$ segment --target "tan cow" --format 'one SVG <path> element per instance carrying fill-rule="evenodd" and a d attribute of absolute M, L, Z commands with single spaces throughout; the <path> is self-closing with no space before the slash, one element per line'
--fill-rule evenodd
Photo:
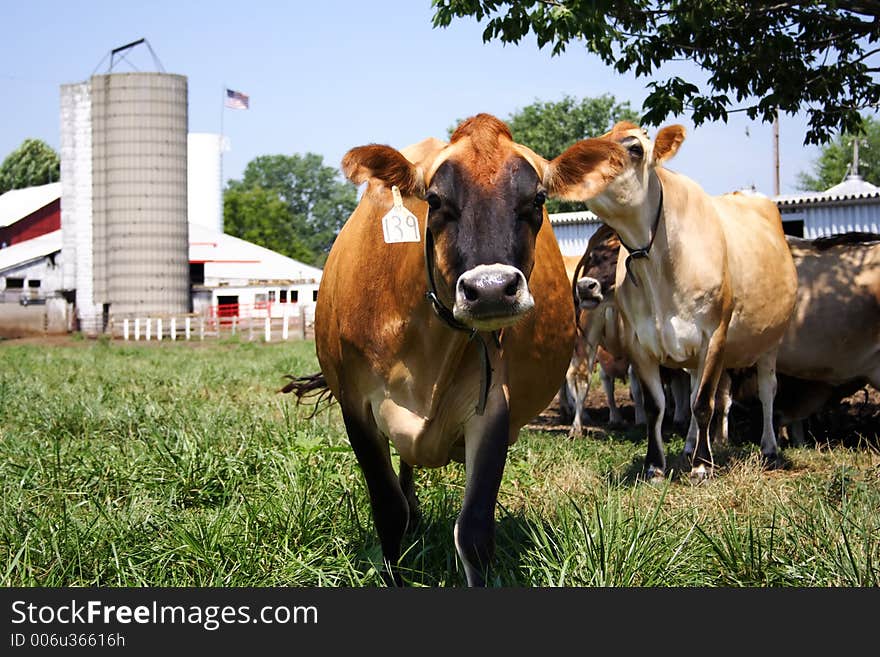
<path fill-rule="evenodd" d="M 868 233 L 845 233 L 812 240 L 787 236 L 798 277 L 798 290 L 796 308 L 778 351 L 777 372 L 784 376 L 784 384 L 776 400 L 778 422 L 781 426 L 792 425 L 793 440 L 800 444 L 803 439 L 799 423 L 830 402 L 847 396 L 866 383 L 880 390 L 880 235 Z M 740 382 L 740 388 L 749 386 Z"/>
<path fill-rule="evenodd" d="M 390 581 L 402 582 L 397 567 L 403 535 L 416 507 L 412 467 L 440 467 L 455 459 L 466 464 L 466 482 L 462 509 L 455 525 L 455 542 L 469 585 L 483 585 L 494 548 L 494 513 L 508 448 L 522 427 L 547 407 L 558 390 L 572 352 L 574 336 L 573 307 L 562 258 L 543 204 L 547 194 L 542 184 L 544 161 L 528 149 L 513 142 L 508 127 L 496 118 L 482 113 L 461 123 L 448 144 L 431 139 L 402 152 L 376 144 L 351 149 L 343 159 L 343 171 L 355 183 L 368 183 L 361 200 L 334 243 L 324 269 L 315 318 L 316 350 L 324 378 L 290 384 L 299 392 L 324 382 L 340 405 L 348 436 L 364 475 Z M 400 454 L 400 473 L 395 473 L 388 443 Z M 398 188 L 402 200 L 395 202 L 393 189 Z"/>
<path fill-rule="evenodd" d="M 578 280 L 574 282 L 574 300 L 577 308 L 579 329 L 574 356 L 566 376 L 567 395 L 573 399 L 572 405 L 580 408 L 588 393 L 593 363 L 598 361 L 600 379 L 605 392 L 609 408 L 609 425 L 622 425 L 623 419 L 614 397 L 615 380 L 629 384 L 637 425 L 646 423 L 643 394 L 640 382 L 634 371 L 621 341 L 619 316 L 614 299 L 616 284 L 616 270 L 620 245 L 619 239 L 609 226 L 603 224 L 590 239 L 584 254 L 575 266 L 566 265 L 570 278 L 577 276 Z M 689 395 L 690 381 L 687 372 L 660 367 L 666 398 L 666 406 L 674 408 L 673 425 L 679 431 L 686 429 L 691 418 Z M 577 436 L 582 434 L 582 422 L 575 414 L 570 435 Z"/>
<path fill-rule="evenodd" d="M 544 182 L 551 194 L 573 200 L 586 201 L 591 210 L 616 231 L 622 243 L 617 269 L 616 303 L 621 316 L 623 343 L 648 394 L 648 443 L 645 471 L 649 478 L 665 476 L 667 468 L 661 433 L 665 403 L 659 367 L 688 370 L 691 374 L 692 427 L 684 449 L 694 477 L 705 477 L 713 468 L 709 429 L 719 379 L 724 369 L 757 365 L 764 422 L 760 451 L 773 464 L 779 455 L 772 421 L 776 353 L 794 307 L 797 282 L 795 268 L 783 234 L 780 216 L 775 204 L 766 199 L 737 194 L 710 196 L 694 181 L 661 166 L 676 153 L 685 136 L 684 127 L 675 125 L 661 129 L 652 143 L 643 129 L 624 121 L 603 137 L 580 141 L 547 165 Z"/>
<path fill-rule="evenodd" d="M 780 345 L 777 368 L 779 372 L 797 378 L 827 383 L 836 386 L 861 378 L 880 390 L 880 240 L 880 236 L 855 233 L 810 240 L 788 237 L 788 241 L 797 270 L 799 284 L 797 304 L 789 327 Z"/>

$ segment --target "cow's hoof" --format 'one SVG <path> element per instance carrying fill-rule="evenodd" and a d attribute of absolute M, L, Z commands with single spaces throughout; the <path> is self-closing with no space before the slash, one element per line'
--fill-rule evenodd
<path fill-rule="evenodd" d="M 703 463 L 701 463 L 696 466 L 692 467 L 690 471 L 689 478 L 690 482 L 696 484 L 700 483 L 712 477 L 713 473 L 713 467 Z"/>
<path fill-rule="evenodd" d="M 573 428 L 569 431 L 568 435 L 568 439 L 572 440 L 575 439 L 582 438 L 583 434 L 582 430 L 576 430 Z"/>
<path fill-rule="evenodd" d="M 764 469 L 768 470 L 772 470 L 781 469 L 783 464 L 782 460 L 777 452 L 775 452 L 768 454 L 762 454 L 762 462 Z"/>
<path fill-rule="evenodd" d="M 652 465 L 647 468 L 644 473 L 644 478 L 646 482 L 654 484 L 665 483 L 665 471 Z"/>

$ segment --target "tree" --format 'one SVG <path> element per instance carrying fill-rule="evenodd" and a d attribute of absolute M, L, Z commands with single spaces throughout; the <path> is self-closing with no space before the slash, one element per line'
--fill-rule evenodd
<path fill-rule="evenodd" d="M 0 166 L 0 194 L 10 190 L 45 184 L 60 181 L 60 159 L 57 153 L 50 146 L 40 139 L 29 138 L 24 140 L 20 147 L 8 155 Z"/>
<path fill-rule="evenodd" d="M 853 134 L 843 134 L 823 147 L 815 163 L 812 174 L 805 172 L 798 173 L 798 187 L 803 190 L 823 191 L 839 183 L 849 174 L 853 159 Z M 867 115 L 863 120 L 864 133 L 859 136 L 859 173 L 867 182 L 880 186 L 880 120 Z"/>
<path fill-rule="evenodd" d="M 571 145 L 583 139 L 598 136 L 608 131 L 615 122 L 622 120 L 636 121 L 638 117 L 627 102 L 617 103 L 613 96 L 607 94 L 594 98 L 585 98 L 578 100 L 566 94 L 561 101 L 537 101 L 511 114 L 507 122 L 516 141 L 526 145 L 547 159 L 555 158 Z"/>
<path fill-rule="evenodd" d="M 763 3 L 710 0 L 703 2 L 614 2 L 610 0 L 433 0 L 433 26 L 447 28 L 454 18 L 469 17 L 486 22 L 482 40 L 515 43 L 534 32 L 539 48 L 549 46 L 554 54 L 562 53 L 571 42 L 579 42 L 621 73 L 633 70 L 637 77 L 654 77 L 665 63 L 683 60 L 691 61 L 709 74 L 706 91 L 676 75 L 647 83 L 650 93 L 644 101 L 642 123 L 658 126 L 667 116 L 689 112 L 696 126 L 708 120 L 726 120 L 731 111 L 744 111 L 751 118 L 771 122 L 779 111 L 791 114 L 805 110 L 810 118 L 805 143 L 824 143 L 836 132 L 857 132 L 861 123 L 860 110 L 876 107 L 880 101 L 880 83 L 876 80 L 880 14 L 880 3 L 875 0 L 829 2 L 820 0 Z"/>
<path fill-rule="evenodd" d="M 507 121 L 515 141 L 525 145 L 549 160 L 554 158 L 571 145 L 585 138 L 598 136 L 608 131 L 615 122 L 622 120 L 636 121 L 638 117 L 627 102 L 617 103 L 613 96 L 606 94 L 598 97 L 579 99 L 566 95 L 559 101 L 543 101 L 539 100 L 511 114 Z M 550 199 L 547 203 L 548 212 L 574 211 L 584 209 L 584 204 Z"/>
<path fill-rule="evenodd" d="M 224 228 L 227 233 L 256 244 L 270 248 L 289 257 L 305 262 L 312 262 L 316 259 L 314 252 L 305 245 L 295 229 L 288 207 L 276 191 L 256 187 L 250 188 L 234 188 L 227 190 L 224 196 Z"/>
<path fill-rule="evenodd" d="M 247 164 L 241 181 L 231 180 L 224 198 L 224 222 L 228 232 L 316 266 L 322 266 L 337 233 L 356 206 L 357 198 L 355 186 L 340 179 L 339 170 L 323 165 L 323 158 L 319 155 L 308 153 L 304 155 L 273 155 L 259 156 Z M 261 212 L 265 214 L 264 220 L 257 217 Z M 245 230 L 254 237 L 245 237 Z"/>

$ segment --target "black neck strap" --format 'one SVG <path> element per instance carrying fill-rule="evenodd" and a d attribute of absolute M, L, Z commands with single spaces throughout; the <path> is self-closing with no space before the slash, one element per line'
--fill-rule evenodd
<path fill-rule="evenodd" d="M 631 269 L 631 262 L 635 259 L 647 259 L 652 246 L 657 234 L 660 220 L 663 212 L 663 186 L 658 175 L 657 180 L 660 192 L 659 200 L 656 214 L 650 231 L 649 242 L 645 247 L 637 249 L 633 249 L 622 240 L 618 234 L 621 244 L 626 248 L 629 253 L 625 261 L 625 266 L 628 278 L 630 278 L 635 286 L 639 287 L 638 279 Z"/>
<path fill-rule="evenodd" d="M 469 333 L 469 340 L 476 339 L 480 356 L 481 369 L 480 392 L 475 411 L 477 415 L 483 416 L 485 410 L 489 390 L 491 386 L 492 370 L 485 338 L 474 328 L 469 327 L 456 319 L 452 311 L 444 305 L 437 294 L 434 275 L 434 242 L 432 233 L 426 222 L 425 229 L 425 243 L 424 254 L 427 283 L 426 297 L 430 302 L 435 313 L 446 325 L 455 330 Z M 500 346 L 500 339 L 497 332 L 492 333 L 496 346 Z"/>

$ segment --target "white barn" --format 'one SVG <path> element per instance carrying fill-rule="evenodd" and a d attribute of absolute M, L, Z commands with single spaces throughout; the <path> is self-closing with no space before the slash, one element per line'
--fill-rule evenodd
<path fill-rule="evenodd" d="M 193 286 L 193 312 L 200 315 L 212 315 L 262 318 L 304 314 L 312 317 L 322 273 L 321 269 L 310 266 L 271 250 L 207 227 L 190 223 L 190 273 Z"/>

